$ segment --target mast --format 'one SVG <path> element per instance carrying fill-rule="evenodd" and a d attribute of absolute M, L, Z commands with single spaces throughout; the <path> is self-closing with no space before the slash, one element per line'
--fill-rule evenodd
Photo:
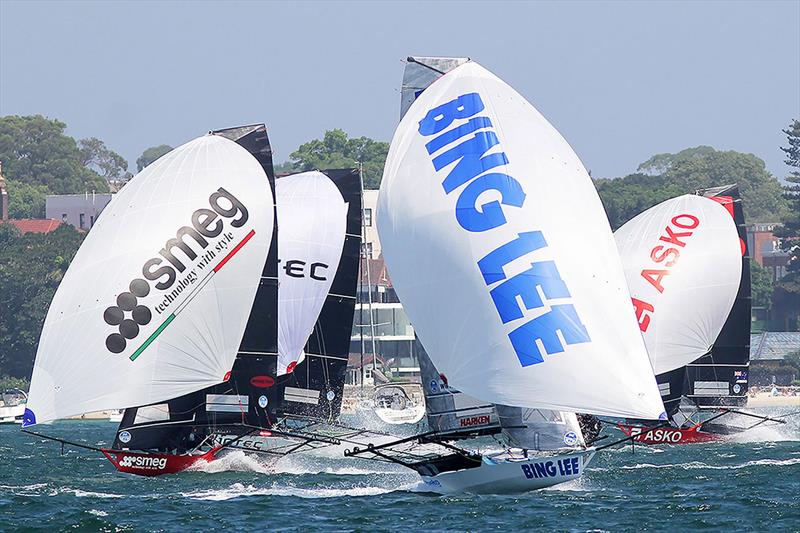
<path fill-rule="evenodd" d="M 372 362 L 373 380 L 374 384 L 374 373 L 376 369 L 376 360 L 377 354 L 375 337 L 374 320 L 372 304 L 372 299 L 371 288 L 372 290 L 371 277 L 370 258 L 367 254 L 366 245 L 366 221 L 364 199 L 363 164 L 359 161 L 359 175 L 362 203 L 362 219 L 364 252 L 366 263 L 367 290 L 369 317 L 370 334 L 372 354 L 373 358 Z"/>

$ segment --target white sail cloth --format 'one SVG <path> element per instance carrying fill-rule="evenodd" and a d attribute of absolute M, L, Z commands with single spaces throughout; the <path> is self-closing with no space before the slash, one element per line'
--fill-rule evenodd
<path fill-rule="evenodd" d="M 384 173 L 378 208 L 378 225 L 384 253 L 395 288 L 433 362 L 459 390 L 485 401 L 515 406 L 654 419 L 665 412 L 634 316 L 630 312 L 630 301 L 622 267 L 603 207 L 584 167 L 564 139 L 519 93 L 473 61 L 456 68 L 430 85 L 409 108 L 393 138 Z"/>
<path fill-rule="evenodd" d="M 34 367 L 25 426 L 92 411 L 156 403 L 223 382 L 232 367 L 249 316 L 269 248 L 274 222 L 274 201 L 267 177 L 257 160 L 236 143 L 217 136 L 204 136 L 181 146 L 147 167 L 116 194 L 83 242 L 60 285 L 47 314 Z"/>
<path fill-rule="evenodd" d="M 618 229 L 614 234 L 625 271 L 638 322 L 644 338 L 655 374 L 660 374 L 683 366 L 708 353 L 726 321 L 738 292 L 742 269 L 741 244 L 733 217 L 724 206 L 712 199 L 694 195 L 685 195 L 661 203 L 643 212 Z"/>
<path fill-rule="evenodd" d="M 303 353 L 303 349 L 312 331 L 332 285 L 342 255 L 346 231 L 347 205 L 337 187 L 329 177 L 317 170 L 279 178 L 276 182 L 277 207 L 279 228 L 278 241 L 279 264 L 278 321 L 278 376 L 291 372 Z"/>

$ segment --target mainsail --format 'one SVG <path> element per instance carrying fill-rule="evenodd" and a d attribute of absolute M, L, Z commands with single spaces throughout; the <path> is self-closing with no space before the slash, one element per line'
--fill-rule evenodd
<path fill-rule="evenodd" d="M 116 195 L 85 239 L 57 291 L 45 321 L 34 368 L 25 426 L 92 411 L 158 403 L 225 382 L 236 357 L 257 295 L 274 228 L 274 198 L 266 172 L 255 158 L 237 143 L 216 135 L 206 135 L 173 150 L 136 176 Z"/>
<path fill-rule="evenodd" d="M 360 176 L 356 169 L 322 170 L 323 175 L 338 189 L 336 200 L 340 206 L 343 198 L 346 207 L 346 223 L 343 234 L 336 233 L 336 239 L 343 239 L 337 269 L 329 271 L 333 278 L 320 312 L 303 351 L 305 356 L 294 368 L 292 372 L 280 377 L 276 385 L 282 399 L 278 409 L 279 416 L 296 415 L 322 420 L 333 420 L 339 416 L 343 394 L 355 305 L 361 241 L 362 210 Z M 278 179 L 279 188 L 283 181 L 293 177 Z M 302 214 L 307 216 L 308 212 L 304 210 Z"/>
<path fill-rule="evenodd" d="M 664 413 L 641 336 L 632 313 L 624 275 L 605 213 L 589 177 L 576 155 L 556 130 L 517 92 L 475 62 L 467 62 L 439 78 L 412 103 L 396 131 L 388 156 L 379 200 L 378 225 L 384 251 L 396 288 L 433 363 L 463 392 L 488 402 L 526 407 L 656 419 Z M 572 213 L 581 212 L 580 225 Z"/>

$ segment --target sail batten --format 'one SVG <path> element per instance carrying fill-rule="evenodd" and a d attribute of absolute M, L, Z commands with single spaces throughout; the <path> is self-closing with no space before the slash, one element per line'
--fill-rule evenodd
<path fill-rule="evenodd" d="M 439 77 L 410 105 L 395 134 L 387 160 L 378 206 L 378 229 L 393 282 L 421 340 L 437 368 L 462 392 L 486 402 L 559 411 L 580 411 L 615 416 L 660 417 L 663 409 L 641 337 L 629 307 L 629 296 L 608 221 L 590 179 L 577 157 L 560 135 L 523 97 L 475 62 L 467 62 Z"/>

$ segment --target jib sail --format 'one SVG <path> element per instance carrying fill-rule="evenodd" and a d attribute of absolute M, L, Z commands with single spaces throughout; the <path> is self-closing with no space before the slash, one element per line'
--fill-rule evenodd
<path fill-rule="evenodd" d="M 56 293 L 45 322 L 34 368 L 25 426 L 87 412 L 163 401 L 222 382 L 233 364 L 247 321 L 247 313 L 240 312 L 254 301 L 274 225 L 273 196 L 264 170 L 248 152 L 227 139 L 205 135 L 170 152 L 136 176 L 115 196 L 84 241 Z"/>

